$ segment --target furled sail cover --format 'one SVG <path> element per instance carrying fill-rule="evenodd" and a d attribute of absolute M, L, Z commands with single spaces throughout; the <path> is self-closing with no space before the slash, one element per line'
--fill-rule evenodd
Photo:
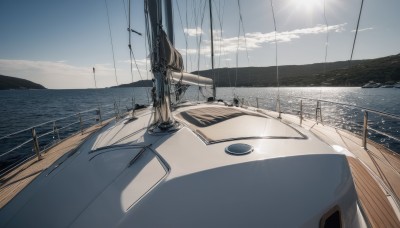
<path fill-rule="evenodd" d="M 161 30 L 161 31 L 160 54 L 162 59 L 165 61 L 167 67 L 172 68 L 172 69 L 177 71 L 181 71 L 184 69 L 183 60 L 181 55 L 173 46 L 169 40 L 164 30 Z"/>
<path fill-rule="evenodd" d="M 212 79 L 201 76 L 196 75 L 184 72 L 173 72 L 172 70 L 171 74 L 171 78 L 174 82 L 178 82 L 181 81 L 182 83 L 183 84 L 196 85 L 204 87 L 211 86 L 213 86 L 213 81 Z"/>

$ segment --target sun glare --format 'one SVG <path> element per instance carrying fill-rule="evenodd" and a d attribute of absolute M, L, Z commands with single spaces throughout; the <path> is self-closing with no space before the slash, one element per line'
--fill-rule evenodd
<path fill-rule="evenodd" d="M 312 10 L 321 3 L 322 0 L 292 0 L 292 4 L 296 6 L 296 8 L 301 9 L 308 10 L 308 11 Z"/>

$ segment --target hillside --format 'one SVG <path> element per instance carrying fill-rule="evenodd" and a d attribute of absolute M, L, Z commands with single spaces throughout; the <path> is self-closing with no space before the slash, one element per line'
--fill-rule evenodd
<path fill-rule="evenodd" d="M 395 82 L 400 81 L 400 54 L 376 59 L 351 61 L 351 67 L 348 61 L 343 61 L 328 63 L 326 65 L 326 74 L 324 74 L 325 63 L 319 63 L 303 65 L 293 65 L 279 66 L 279 76 L 280 86 L 360 86 L 372 80 L 376 82 L 384 83 L 390 81 Z M 238 87 L 265 87 L 277 85 L 276 74 L 276 66 L 269 67 L 260 67 L 230 68 L 223 68 L 215 69 L 216 81 L 217 86 L 224 87 L 235 86 L 236 70 L 238 75 L 236 85 Z M 211 77 L 212 73 L 211 70 L 199 71 L 201 76 Z M 197 75 L 197 72 L 192 73 Z"/>
<path fill-rule="evenodd" d="M 132 82 L 134 83 L 124 84 L 120 84 L 122 85 L 112 87 L 112 88 L 117 87 L 152 87 L 152 81 L 150 80 L 139 80 L 141 81 Z"/>
<path fill-rule="evenodd" d="M 28 80 L 12 77 L 8 76 L 0 75 L 0 90 L 19 89 L 46 89 L 45 87 L 39 84 L 32 82 Z"/>
<path fill-rule="evenodd" d="M 396 82 L 400 81 L 400 54 L 397 55 L 387 57 L 369 60 L 366 60 L 359 64 L 352 64 L 352 68 L 351 66 L 350 69 L 338 69 L 329 71 L 325 76 L 320 74 L 315 76 L 320 79 L 319 80 L 320 83 L 330 83 L 330 85 L 335 86 L 343 85 L 344 86 L 360 86 L 370 81 L 375 81 L 375 82 L 392 84 Z"/>
<path fill-rule="evenodd" d="M 361 86 L 370 81 L 382 83 L 388 82 L 393 83 L 400 81 L 400 54 L 381 58 L 366 60 L 360 60 L 352 61 L 350 66 L 349 61 L 342 61 L 327 63 L 319 63 L 303 65 L 291 65 L 279 66 L 279 76 L 280 86 L 296 86 L 300 87 L 311 86 Z M 231 68 L 223 68 L 215 69 L 214 73 L 216 77 L 216 85 L 219 87 L 273 87 L 277 85 L 276 70 L 274 65 L 269 67 L 255 67 Z M 152 87 L 152 80 L 144 80 L 133 83 L 134 87 Z M 199 71 L 199 75 L 211 78 L 213 74 L 211 70 Z M 131 87 L 132 83 L 118 86 L 121 87 Z M 323 73 L 326 66 L 326 74 Z M 196 70 L 193 74 L 198 74 Z M 238 76 L 236 81 L 236 71 Z"/>

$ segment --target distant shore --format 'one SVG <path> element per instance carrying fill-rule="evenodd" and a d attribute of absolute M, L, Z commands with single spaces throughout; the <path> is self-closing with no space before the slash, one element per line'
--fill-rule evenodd
<path fill-rule="evenodd" d="M 28 80 L 12 77 L 8 76 L 0 75 L 0 90 L 18 90 L 37 89 L 46 89 L 45 87 L 41 85 Z"/>
<path fill-rule="evenodd" d="M 326 63 L 320 63 L 301 65 L 292 65 L 278 66 L 279 72 L 279 83 L 280 87 L 360 87 L 372 80 L 377 83 L 392 85 L 400 81 L 400 54 L 379 58 L 366 60 L 344 61 Z M 191 73 L 202 76 L 214 79 L 217 87 L 275 87 L 278 85 L 277 76 L 277 71 L 274 65 L 269 67 L 252 67 L 230 68 L 219 68 L 212 70 L 195 71 Z M 117 87 L 152 87 L 152 80 L 143 80 L 132 83 L 121 85 Z"/>

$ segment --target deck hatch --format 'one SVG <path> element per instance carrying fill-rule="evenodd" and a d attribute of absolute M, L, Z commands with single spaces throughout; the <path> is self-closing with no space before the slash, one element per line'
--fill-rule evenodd
<path fill-rule="evenodd" d="M 205 142 L 208 144 L 241 139 L 305 139 L 306 137 L 292 127 L 288 125 L 267 116 L 254 112 L 240 108 L 232 107 L 217 106 L 215 107 L 203 107 L 186 110 L 175 115 L 176 119 L 180 121 L 190 128 L 194 132 Z"/>

